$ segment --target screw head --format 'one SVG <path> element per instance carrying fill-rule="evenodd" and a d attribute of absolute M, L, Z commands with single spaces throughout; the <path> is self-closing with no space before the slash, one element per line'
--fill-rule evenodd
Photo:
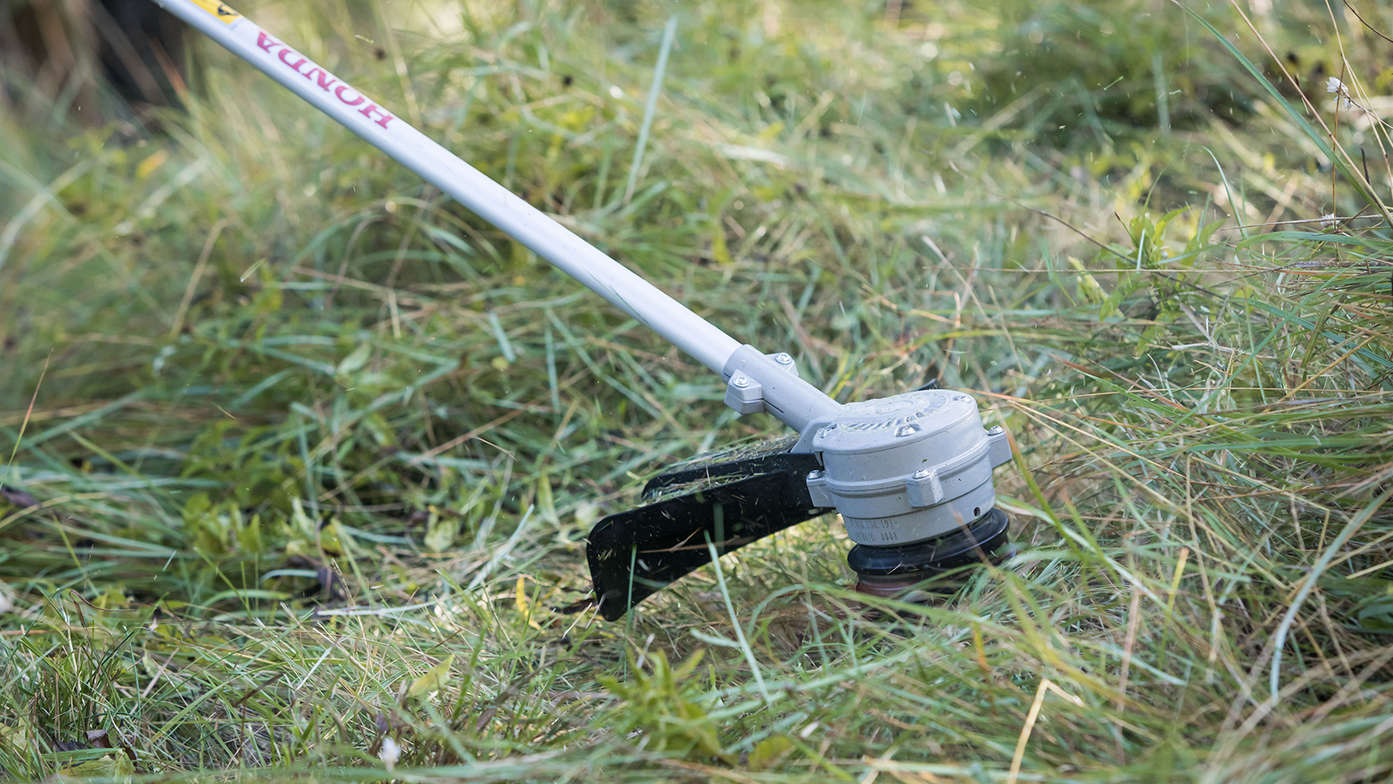
<path fill-rule="evenodd" d="M 1004 432 L 1004 428 L 999 425 L 994 426 L 988 430 L 988 435 L 996 435 L 1000 434 Z"/>
<path fill-rule="evenodd" d="M 745 388 L 749 386 L 750 381 L 748 377 L 742 372 L 737 371 L 735 374 L 733 374 L 730 380 L 731 385 L 737 388 Z"/>
<path fill-rule="evenodd" d="M 807 480 L 819 480 L 823 478 L 825 474 L 822 470 L 814 470 L 809 472 L 807 476 Z"/>
<path fill-rule="evenodd" d="M 912 478 L 920 480 L 927 479 L 931 476 L 931 470 L 924 468 L 913 471 Z"/>
<path fill-rule="evenodd" d="M 784 365 L 788 365 L 793 363 L 793 358 L 787 352 L 779 352 L 772 357 L 777 364 Z"/>
<path fill-rule="evenodd" d="M 915 424 L 909 424 L 901 426 L 894 435 L 898 438 L 902 438 L 907 437 L 919 432 L 921 429 L 919 425 Z"/>

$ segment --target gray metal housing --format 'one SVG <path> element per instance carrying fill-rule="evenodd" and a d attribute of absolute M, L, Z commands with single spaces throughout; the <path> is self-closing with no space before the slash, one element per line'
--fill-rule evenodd
<path fill-rule="evenodd" d="M 991 469 L 1011 459 L 1010 445 L 1002 428 L 984 429 L 974 400 L 964 393 L 947 390 L 929 390 L 845 405 L 837 418 L 819 427 L 812 439 L 812 450 L 820 456 L 825 470 L 811 474 L 806 481 L 814 504 L 838 509 L 853 542 L 882 547 L 916 542 L 960 529 L 990 511 L 996 503 Z"/>
<path fill-rule="evenodd" d="M 807 483 L 814 505 L 837 508 L 852 540 L 861 545 L 884 546 L 915 543 L 959 529 L 990 511 L 995 504 L 992 468 L 1012 459 L 1010 446 L 1003 428 L 984 429 L 975 401 L 965 393 L 947 390 L 926 390 L 861 402 L 840 405 L 798 377 L 792 357 L 785 353 L 766 355 L 745 344 L 725 364 L 726 403 L 742 414 L 767 411 L 801 432 L 794 451 L 816 453 L 824 469 L 810 475 Z"/>

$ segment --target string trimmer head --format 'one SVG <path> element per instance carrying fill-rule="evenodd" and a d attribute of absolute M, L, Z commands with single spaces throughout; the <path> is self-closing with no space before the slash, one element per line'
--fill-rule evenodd
<path fill-rule="evenodd" d="M 788 353 L 767 355 L 736 340 L 458 158 L 389 111 L 224 4 L 213 0 L 154 0 L 413 171 L 723 377 L 726 404 L 742 414 L 767 412 L 789 426 L 797 435 L 753 453 L 727 453 L 676 467 L 651 480 L 643 491 L 644 506 L 604 518 L 588 535 L 587 552 L 600 614 L 612 620 L 655 591 L 728 551 L 831 510 L 839 513 L 854 546 L 847 558 L 865 592 L 889 596 L 945 571 L 1000 555 L 1007 540 L 1007 520 L 996 507 L 991 470 L 1012 457 L 1004 431 L 984 428 L 974 400 L 960 391 L 925 389 L 874 400 L 840 404 L 800 378 Z"/>
<path fill-rule="evenodd" d="M 1002 428 L 984 429 L 975 402 L 965 393 L 945 390 L 922 390 L 885 398 L 823 408 L 806 421 L 799 435 L 760 453 L 738 457 L 722 455 L 669 471 L 650 481 L 643 493 L 648 505 L 604 518 L 589 535 L 588 558 L 602 615 L 613 620 L 646 596 L 718 555 L 823 513 L 837 511 L 854 543 L 848 562 L 861 578 L 857 586 L 868 593 L 891 595 L 950 569 L 993 557 L 1006 542 L 1006 517 L 995 508 L 992 468 L 1010 459 L 1010 448 Z M 749 356 L 754 350 L 746 345 L 740 355 L 750 361 L 727 376 L 728 396 L 751 402 L 752 368 L 768 367 Z M 778 355 L 769 359 L 784 373 L 793 373 L 792 364 Z M 788 417 L 789 411 L 765 400 L 764 405 Z"/>

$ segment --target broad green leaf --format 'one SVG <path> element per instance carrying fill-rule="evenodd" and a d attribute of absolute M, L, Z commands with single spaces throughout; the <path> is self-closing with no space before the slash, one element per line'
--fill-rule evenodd
<path fill-rule="evenodd" d="M 407 693 L 409 697 L 423 697 L 440 690 L 448 683 L 455 655 L 451 654 L 426 673 L 412 682 Z"/>

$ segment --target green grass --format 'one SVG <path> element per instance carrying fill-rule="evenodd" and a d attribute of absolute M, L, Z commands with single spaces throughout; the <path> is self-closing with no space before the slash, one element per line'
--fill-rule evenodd
<path fill-rule="evenodd" d="M 345 5 L 313 13 L 286 3 L 246 3 L 242 10 L 744 341 L 795 354 L 805 376 L 843 401 L 890 394 L 934 378 L 976 394 L 986 419 L 1011 431 L 1020 459 L 995 475 L 1020 553 L 937 606 L 904 605 L 851 593 L 845 532 L 829 517 L 753 545 L 671 587 L 616 624 L 555 610 L 585 597 L 584 532 L 601 516 L 632 503 L 645 476 L 710 447 L 782 433 L 774 420 L 725 411 L 718 379 L 214 46 L 197 47 L 198 90 L 150 136 L 10 113 L 0 123 L 0 440 L 7 458 L 0 471 L 0 766 L 12 779 L 610 781 L 1375 781 L 1393 771 L 1393 283 L 1388 115 L 1390 45 L 1339 7 L 1250 12 L 1140 0 L 1119 3 L 745 4 L 710 1 L 675 10 L 663 4 Z M 645 111 L 665 24 L 677 27 L 653 114 Z M 1334 73 L 1358 104 L 1337 111 L 1322 83 Z M 1355 7 L 1386 35 L 1393 13 L 1370 2 Z M 387 737 L 402 748 L 393 772 L 378 757 Z"/>

